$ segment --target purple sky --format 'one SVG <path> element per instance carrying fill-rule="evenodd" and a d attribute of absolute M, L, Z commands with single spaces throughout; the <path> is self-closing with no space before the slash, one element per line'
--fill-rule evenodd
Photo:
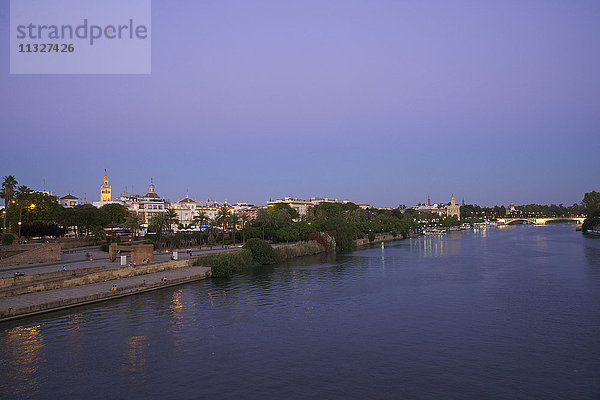
<path fill-rule="evenodd" d="M 600 2 L 596 1 L 276 1 L 152 1 L 152 75 L 9 75 L 9 1 L 0 1 L 0 139 L 0 175 L 14 174 L 20 182 L 38 190 L 45 186 L 60 195 L 70 192 L 89 201 L 98 200 L 104 168 L 108 169 L 113 191 L 145 193 L 151 176 L 159 193 L 173 201 L 183 198 L 188 188 L 192 198 L 265 203 L 269 198 L 324 196 L 359 199 L 377 206 L 411 205 L 421 201 L 449 201 L 450 195 L 479 205 L 580 202 L 585 192 L 600 188 Z"/>

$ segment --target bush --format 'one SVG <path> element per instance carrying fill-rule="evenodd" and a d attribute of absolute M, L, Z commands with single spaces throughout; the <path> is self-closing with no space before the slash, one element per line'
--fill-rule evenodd
<path fill-rule="evenodd" d="M 372 242 L 375 240 L 375 233 L 373 232 L 369 232 L 368 237 L 369 241 Z"/>
<path fill-rule="evenodd" d="M 235 273 L 240 271 L 245 268 L 253 265 L 252 253 L 247 249 L 243 249 L 235 252 L 222 253 L 209 255 L 200 258 L 195 261 L 193 265 L 199 265 L 211 268 L 212 277 L 219 278 L 225 278 L 230 277 Z"/>
<path fill-rule="evenodd" d="M 11 234 L 4 234 L 2 237 L 2 245 L 10 245 L 12 244 L 14 240 L 14 236 Z"/>
<path fill-rule="evenodd" d="M 277 262 L 277 257 L 271 245 L 264 241 L 256 238 L 252 238 L 247 241 L 243 248 L 249 250 L 252 255 L 252 259 L 257 263 L 262 265 L 273 264 Z"/>

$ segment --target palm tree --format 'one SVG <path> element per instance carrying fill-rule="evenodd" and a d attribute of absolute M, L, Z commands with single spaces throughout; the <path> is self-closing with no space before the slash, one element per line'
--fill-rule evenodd
<path fill-rule="evenodd" d="M 158 241 L 160 247 L 162 244 L 162 234 L 165 229 L 169 226 L 170 221 L 166 214 L 167 213 L 159 213 L 152 217 L 149 224 L 149 229 L 157 233 L 158 235 Z"/>
<path fill-rule="evenodd" d="M 139 230 L 141 226 L 141 221 L 138 215 L 134 213 L 135 214 L 130 214 L 127 218 L 124 224 L 125 227 L 130 229 L 131 230 L 133 234 L 133 238 L 132 239 L 136 237 Z"/>
<path fill-rule="evenodd" d="M 180 223 L 178 217 L 176 213 L 173 209 L 168 209 L 165 214 L 166 217 L 168 222 L 168 230 L 171 234 L 173 230 L 172 225 Z"/>
<path fill-rule="evenodd" d="M 14 194 L 14 190 L 18 183 L 14 176 L 10 175 L 4 177 L 2 184 L 2 188 L 0 192 L 0 196 L 4 199 L 5 206 L 3 224 L 3 234 L 7 233 L 6 232 L 6 219 L 8 215 L 8 208 Z"/>
<path fill-rule="evenodd" d="M 208 215 L 204 212 L 200 211 L 192 218 L 192 224 L 195 228 L 199 225 L 204 225 L 209 219 Z M 200 237 L 199 246 L 201 250 L 202 248 L 202 236 L 203 234 L 201 230 L 200 232 Z"/>
<path fill-rule="evenodd" d="M 240 218 L 241 223 L 242 227 L 243 239 L 243 244 L 245 244 L 245 229 L 244 229 L 246 224 L 249 220 L 249 216 L 245 214 L 242 214 Z"/>
<path fill-rule="evenodd" d="M 222 226 L 222 247 L 224 247 L 224 239 L 225 235 L 224 234 L 227 223 L 229 219 L 229 210 L 226 206 L 222 206 L 219 211 L 215 219 L 215 221 L 217 224 Z"/>
<path fill-rule="evenodd" d="M 208 222 L 209 226 L 208 231 L 209 231 L 209 235 L 208 240 L 212 246 L 216 241 L 214 236 L 215 236 L 214 228 L 217 224 L 218 226 L 216 219 L 211 219 L 209 218 L 207 222 Z"/>
<path fill-rule="evenodd" d="M 240 218 L 237 214 L 233 213 L 232 213 L 229 218 L 229 220 L 228 222 L 230 223 L 233 230 L 233 244 L 235 247 L 235 235 L 237 231 L 237 226 L 239 223 L 240 222 Z"/>

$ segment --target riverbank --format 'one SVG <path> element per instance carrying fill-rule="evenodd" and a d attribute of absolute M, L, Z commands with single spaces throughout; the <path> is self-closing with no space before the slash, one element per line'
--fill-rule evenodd
<path fill-rule="evenodd" d="M 0 278 L 0 322 L 112 299 L 195 281 L 212 276 L 212 265 L 201 260 L 214 258 L 215 255 L 240 251 L 236 249 L 223 249 L 212 256 L 206 255 L 180 260 L 166 261 L 142 265 L 117 267 L 99 266 L 21 276 Z M 309 246 L 305 242 L 279 245 L 275 250 L 279 257 L 286 260 L 327 251 L 323 246 Z M 398 240 L 402 237 L 390 235 L 379 235 L 371 242 L 367 238 L 354 240 L 357 249 L 371 244 Z"/>
<path fill-rule="evenodd" d="M 52 290 L 47 290 L 3 298 L 0 313 L 0 322 L 39 314 L 63 309 L 122 297 L 204 279 L 210 276 L 210 268 L 194 266 L 183 267 L 146 274 L 134 275 L 106 281 L 75 286 L 70 286 Z"/>

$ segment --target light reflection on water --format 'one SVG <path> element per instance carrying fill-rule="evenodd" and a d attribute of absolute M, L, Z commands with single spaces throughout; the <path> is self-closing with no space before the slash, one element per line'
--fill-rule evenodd
<path fill-rule="evenodd" d="M 348 254 L 322 255 L 257 269 L 228 280 L 202 281 L 0 325 L 2 398 L 200 398 L 289 399 L 438 398 L 583 399 L 599 398 L 600 386 L 600 241 L 586 240 L 566 226 L 524 227 L 471 231 L 387 243 Z"/>
<path fill-rule="evenodd" d="M 2 348 L 4 354 L 2 358 L 2 378 L 3 382 L 11 382 L 8 386 L 7 395 L 12 398 L 17 398 L 23 396 L 24 394 L 37 395 L 41 386 L 43 377 L 37 373 L 45 362 L 44 353 L 44 340 L 40 325 L 35 325 L 31 326 L 18 326 L 10 329 L 3 335 Z"/>

